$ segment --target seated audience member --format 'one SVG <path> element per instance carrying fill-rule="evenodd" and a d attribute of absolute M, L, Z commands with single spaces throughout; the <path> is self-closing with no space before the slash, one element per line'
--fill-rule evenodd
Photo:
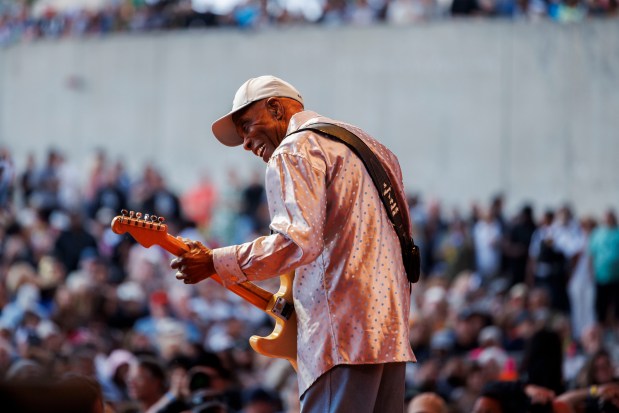
<path fill-rule="evenodd" d="M 579 373 L 576 383 L 577 388 L 587 387 L 595 385 L 601 385 L 619 381 L 619 379 L 615 374 L 617 368 L 609 352 L 604 348 L 600 348 L 592 354 L 589 357 Z"/>
<path fill-rule="evenodd" d="M 110 412 L 109 406 L 105 405 L 100 385 L 94 378 L 79 374 L 69 373 L 57 380 L 32 382 L 24 381 L 18 382 L 8 381 L 0 383 L 0 408 L 1 412 L 38 413 L 99 413 Z"/>
<path fill-rule="evenodd" d="M 497 398 L 491 397 L 485 395 L 481 395 L 476 401 L 474 405 L 472 413 L 504 413 L 500 402 Z"/>
<path fill-rule="evenodd" d="M 407 413 L 447 413 L 448 411 L 447 406 L 445 402 L 441 397 L 434 393 L 430 392 L 426 392 L 418 395 L 413 398 L 410 402 L 408 406 Z"/>
<path fill-rule="evenodd" d="M 135 362 L 135 356 L 129 351 L 122 349 L 116 349 L 110 353 L 103 364 L 97 372 L 97 379 L 101 384 L 103 395 L 107 401 L 118 404 L 129 400 L 127 378 L 130 365 Z"/>
<path fill-rule="evenodd" d="M 602 348 L 592 354 L 583 367 L 577 380 L 575 388 L 560 395 L 558 399 L 569 405 L 574 413 L 619 413 L 619 379 L 615 374 L 615 366 L 611 357 L 608 351 Z"/>
<path fill-rule="evenodd" d="M 282 407 L 282 403 L 279 397 L 271 391 L 261 387 L 254 387 L 246 390 L 243 395 L 243 413 L 276 413 L 281 412 Z"/>
<path fill-rule="evenodd" d="M 230 409 L 223 403 L 216 401 L 210 401 L 199 405 L 193 408 L 189 411 L 182 413 L 229 413 Z"/>
<path fill-rule="evenodd" d="M 128 375 L 128 387 L 130 397 L 139 404 L 140 408 L 145 412 L 147 411 L 166 395 L 166 372 L 160 362 L 155 358 L 145 356 L 141 356 L 135 362 L 130 365 Z"/>
<path fill-rule="evenodd" d="M 572 412 L 577 413 L 619 413 L 619 382 L 612 382 L 600 386 L 594 385 L 584 388 L 572 390 L 566 392 L 558 397 L 559 400 L 570 406 Z"/>
<path fill-rule="evenodd" d="M 497 382 L 490 382 L 485 386 L 480 395 L 477 399 L 473 408 L 473 413 L 570 413 L 570 408 L 566 403 L 560 400 L 555 399 L 555 393 L 551 390 L 546 388 L 517 381 L 507 382 Z"/>

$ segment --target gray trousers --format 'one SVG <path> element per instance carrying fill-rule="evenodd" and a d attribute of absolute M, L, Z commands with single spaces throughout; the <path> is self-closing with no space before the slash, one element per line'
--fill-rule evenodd
<path fill-rule="evenodd" d="M 397 363 L 352 365 L 340 365 L 333 368 L 321 376 L 301 397 L 301 413 L 404 413 L 405 383 L 405 362 Z"/>

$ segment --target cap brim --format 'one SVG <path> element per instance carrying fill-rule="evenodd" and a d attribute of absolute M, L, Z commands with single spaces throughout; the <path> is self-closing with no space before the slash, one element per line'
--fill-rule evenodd
<path fill-rule="evenodd" d="M 232 115 L 242 109 L 254 102 L 247 102 L 246 104 L 237 108 L 215 121 L 212 125 L 212 131 L 216 138 L 223 144 L 230 147 L 238 146 L 243 144 L 243 139 L 238 135 L 235 124 L 232 120 Z"/>

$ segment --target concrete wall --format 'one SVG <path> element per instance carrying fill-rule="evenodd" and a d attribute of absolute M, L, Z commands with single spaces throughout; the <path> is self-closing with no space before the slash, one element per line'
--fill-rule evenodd
<path fill-rule="evenodd" d="M 18 165 L 22 165 L 28 152 L 37 152 L 40 160 L 48 146 L 58 146 L 86 175 L 94 147 L 105 147 L 112 158 L 121 157 L 136 174 L 146 162 L 154 162 L 178 190 L 185 190 L 205 174 L 222 186 L 231 167 L 246 177 L 264 166 L 240 149 L 223 148 L 210 134 L 210 122 L 229 110 L 234 92 L 247 77 L 270 73 L 286 78 L 301 90 L 309 108 L 362 126 L 386 143 L 400 158 L 408 189 L 466 208 L 472 200 L 485 203 L 494 192 L 505 192 L 510 209 L 530 199 L 539 209 L 569 201 L 582 213 L 598 213 L 611 205 L 619 208 L 619 26 L 616 21 L 598 21 L 575 25 L 477 20 L 444 22 L 407 27 L 329 28 L 284 28 L 255 32 L 220 30 L 152 34 L 116 35 L 107 38 L 69 39 L 16 45 L 0 50 L 0 143 L 9 147 Z"/>

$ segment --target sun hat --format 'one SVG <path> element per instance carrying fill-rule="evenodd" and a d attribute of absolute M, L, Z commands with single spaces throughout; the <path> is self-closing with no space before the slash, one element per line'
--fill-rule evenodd
<path fill-rule="evenodd" d="M 284 97 L 293 99 L 303 104 L 303 99 L 298 90 L 289 83 L 274 76 L 266 75 L 247 80 L 237 91 L 234 98 L 231 111 L 213 123 L 212 128 L 213 133 L 220 142 L 227 146 L 238 146 L 242 144 L 243 140 L 238 134 L 235 126 L 232 120 L 232 115 L 256 101 L 271 97 Z"/>

